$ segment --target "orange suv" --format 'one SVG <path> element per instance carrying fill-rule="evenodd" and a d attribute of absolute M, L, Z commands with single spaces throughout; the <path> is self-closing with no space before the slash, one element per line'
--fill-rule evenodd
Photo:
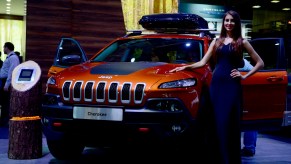
<path fill-rule="evenodd" d="M 199 61 L 208 49 L 210 43 L 214 36 L 208 28 L 207 21 L 197 15 L 191 14 L 156 14 L 143 16 L 139 23 L 147 30 L 143 31 L 133 31 L 128 34 L 113 41 L 88 60 L 79 43 L 71 38 L 62 38 L 57 53 L 53 66 L 50 68 L 46 91 L 42 105 L 42 122 L 49 149 L 53 156 L 60 159 L 81 155 L 84 147 L 89 145 L 100 146 L 112 146 L 129 141 L 138 141 L 142 136 L 146 136 L 152 143 L 164 143 L 177 144 L 170 141 L 187 143 L 190 137 L 194 132 L 197 114 L 211 80 L 212 72 L 209 64 L 199 69 L 181 71 L 173 73 L 168 72 L 175 67 Z M 262 126 L 281 125 L 286 103 L 287 74 L 285 69 L 272 69 L 266 68 L 243 82 L 244 96 L 243 123 L 245 128 L 259 128 Z"/>

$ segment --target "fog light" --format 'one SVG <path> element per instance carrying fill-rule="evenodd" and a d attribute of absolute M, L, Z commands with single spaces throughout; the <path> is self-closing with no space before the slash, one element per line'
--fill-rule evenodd
<path fill-rule="evenodd" d="M 58 98 L 54 95 L 46 95 L 44 98 L 43 104 L 48 105 L 57 105 L 58 103 Z"/>
<path fill-rule="evenodd" d="M 178 100 L 172 99 L 173 100 L 169 99 L 167 100 L 161 99 L 163 100 L 150 100 L 147 105 L 148 108 L 152 110 L 164 111 L 173 112 L 182 112 L 183 110 L 183 105 Z"/>
<path fill-rule="evenodd" d="M 180 106 L 178 104 L 172 103 L 174 104 L 170 104 L 170 111 L 174 112 L 179 111 L 181 110 Z"/>

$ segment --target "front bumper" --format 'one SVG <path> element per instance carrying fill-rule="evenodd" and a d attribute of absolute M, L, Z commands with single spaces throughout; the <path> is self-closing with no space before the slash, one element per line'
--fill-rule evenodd
<path fill-rule="evenodd" d="M 189 111 L 185 109 L 180 111 L 171 112 L 167 111 L 159 111 L 146 108 L 148 107 L 136 109 L 128 109 L 125 107 L 117 107 L 123 109 L 123 117 L 122 121 L 109 121 L 85 119 L 73 119 L 73 106 L 60 103 L 56 105 L 42 105 L 42 120 L 44 133 L 47 139 L 52 140 L 58 140 L 69 135 L 77 136 L 77 138 L 82 138 L 86 145 L 99 144 L 102 140 L 102 143 L 109 143 L 118 139 L 123 140 L 135 140 L 145 136 L 151 139 L 159 141 L 167 139 L 174 139 L 190 135 L 187 133 L 191 132 L 195 121 L 191 117 Z"/>

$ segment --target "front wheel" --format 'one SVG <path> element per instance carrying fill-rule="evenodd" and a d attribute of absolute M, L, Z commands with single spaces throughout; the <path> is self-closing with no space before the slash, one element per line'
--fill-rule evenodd
<path fill-rule="evenodd" d="M 73 141 L 70 139 L 64 139 L 60 140 L 47 140 L 48 147 L 50 151 L 51 154 L 56 158 L 61 160 L 72 159 L 77 158 L 81 156 L 83 151 L 85 147 L 84 145 L 75 141 Z"/>

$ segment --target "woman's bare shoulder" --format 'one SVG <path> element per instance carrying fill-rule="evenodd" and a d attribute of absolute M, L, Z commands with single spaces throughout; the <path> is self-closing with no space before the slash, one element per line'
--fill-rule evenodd
<path fill-rule="evenodd" d="M 252 45 L 250 43 L 247 39 L 243 39 L 242 42 L 242 43 L 244 47 L 248 47 Z"/>
<path fill-rule="evenodd" d="M 243 44 L 249 44 L 249 41 L 247 39 L 243 38 L 242 41 Z"/>

